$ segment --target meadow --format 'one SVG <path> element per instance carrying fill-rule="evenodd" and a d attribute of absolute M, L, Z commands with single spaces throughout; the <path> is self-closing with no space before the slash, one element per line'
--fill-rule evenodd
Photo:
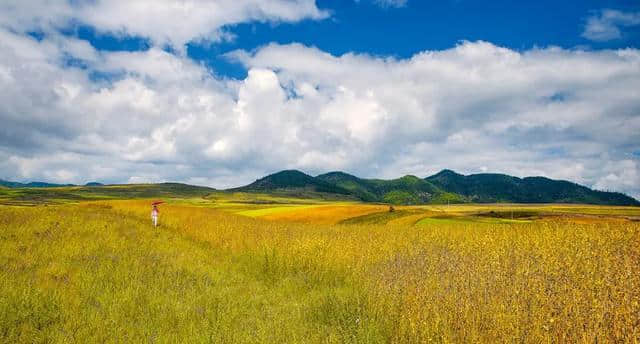
<path fill-rule="evenodd" d="M 149 218 L 149 199 L 114 199 L 74 200 L 37 203 L 31 198 L 0 205 L 0 342 L 35 343 L 89 342 L 300 343 L 490 343 L 499 342 L 544 343 L 567 342 L 592 343 L 640 343 L 640 208 L 575 205 L 513 205 L 399 206 L 391 213 L 386 205 L 339 201 L 287 199 L 263 195 L 239 194 L 214 194 L 206 197 L 176 197 L 161 206 L 160 228 L 152 228 Z"/>

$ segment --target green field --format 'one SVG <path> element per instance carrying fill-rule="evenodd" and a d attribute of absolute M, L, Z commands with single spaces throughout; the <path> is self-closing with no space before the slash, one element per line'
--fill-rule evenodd
<path fill-rule="evenodd" d="M 573 205 L 514 205 L 398 206 L 391 213 L 387 205 L 290 198 L 265 194 L 225 193 L 195 189 L 184 190 L 173 184 L 160 187 L 146 186 L 98 188 L 2 189 L 0 211 L 0 343 L 126 342 L 307 343 L 351 343 L 604 342 L 637 343 L 640 336 L 640 209 L 636 207 L 612 207 Z M 161 206 L 161 227 L 153 229 L 149 220 L 149 200 L 159 198 L 168 202 Z"/>

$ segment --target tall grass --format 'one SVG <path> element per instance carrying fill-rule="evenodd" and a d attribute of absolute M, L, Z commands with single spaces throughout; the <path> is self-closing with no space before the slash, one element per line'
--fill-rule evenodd
<path fill-rule="evenodd" d="M 0 341 L 35 342 L 153 341 L 162 342 L 462 342 L 639 342 L 640 331 L 640 223 L 581 225 L 550 221 L 521 224 L 463 223 L 436 223 L 423 226 L 397 225 L 311 225 L 270 222 L 238 216 L 202 207 L 167 205 L 162 208 L 160 230 L 150 227 L 148 204 L 140 201 L 111 202 L 38 208 L 0 208 Z"/>

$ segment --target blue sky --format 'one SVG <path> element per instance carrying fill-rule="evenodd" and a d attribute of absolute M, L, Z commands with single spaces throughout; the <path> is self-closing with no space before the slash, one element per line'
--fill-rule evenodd
<path fill-rule="evenodd" d="M 498 172 L 521 176 L 537 175 L 570 180 L 599 189 L 621 191 L 640 198 L 640 3 L 634 0 L 561 2 L 557 1 L 277 0 L 116 0 L 30 1 L 8 0 L 0 6 L 0 178 L 21 181 L 39 180 L 64 183 L 82 183 L 93 180 L 109 183 L 176 181 L 219 187 L 239 186 L 275 170 L 295 168 L 314 174 L 340 169 L 363 177 L 393 178 L 409 174 L 425 177 L 447 167 L 462 173 Z"/>
<path fill-rule="evenodd" d="M 349 52 L 361 52 L 375 55 L 394 56 L 405 58 L 424 50 L 440 50 L 453 47 L 461 40 L 475 41 L 480 40 L 489 41 L 497 45 L 522 50 L 537 46 L 557 45 L 566 48 L 589 46 L 595 49 L 634 46 L 638 45 L 639 31 L 637 27 L 627 31 L 623 39 L 601 42 L 594 42 L 582 37 L 586 18 L 602 8 L 613 8 L 625 11 L 638 11 L 638 1 L 527 1 L 480 1 L 470 0 L 430 1 L 408 1 L 405 6 L 397 8 L 392 7 L 382 8 L 369 1 L 334 1 L 317 1 L 319 7 L 331 10 L 331 18 L 319 21 L 306 20 L 300 23 L 280 25 L 248 23 L 230 30 L 238 35 L 236 40 L 216 48 L 221 50 L 232 48 L 250 49 L 273 41 L 283 44 L 294 42 L 312 45 L 337 56 Z"/>
<path fill-rule="evenodd" d="M 599 49 L 614 49 L 639 46 L 640 38 L 640 26 L 627 27 L 620 38 L 602 41 L 594 41 L 582 36 L 588 18 L 607 8 L 633 13 L 639 11 L 640 7 L 637 0 L 610 1 L 595 0 L 575 1 L 492 1 L 460 0 L 434 1 L 408 1 L 402 6 L 382 6 L 378 3 L 366 0 L 356 1 L 325 0 L 317 2 L 317 7 L 330 11 L 330 17 L 322 20 L 306 19 L 295 23 L 277 22 L 252 22 L 230 25 L 224 29 L 233 34 L 233 39 L 213 44 L 194 42 L 188 45 L 188 56 L 209 66 L 219 75 L 236 78 L 245 78 L 247 69 L 229 62 L 223 55 L 236 49 L 251 50 L 273 42 L 282 44 L 297 43 L 313 46 L 337 56 L 351 52 L 400 58 L 406 58 L 425 50 L 441 50 L 453 47 L 461 41 L 488 41 L 494 44 L 517 50 L 526 50 L 535 47 L 559 46 L 564 48 Z M 118 36 L 108 33 L 97 33 L 92 27 L 82 26 L 68 30 L 68 34 L 88 40 L 98 50 L 146 50 L 151 45 L 145 37 Z"/>

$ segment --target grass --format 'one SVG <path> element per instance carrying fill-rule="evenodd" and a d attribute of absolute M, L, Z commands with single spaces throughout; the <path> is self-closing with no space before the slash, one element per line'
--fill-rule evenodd
<path fill-rule="evenodd" d="M 215 195 L 216 199 L 198 197 L 172 200 L 161 206 L 161 228 L 150 227 L 148 200 L 114 200 L 31 207 L 0 206 L 0 342 L 95 342 L 352 343 L 491 342 L 606 342 L 637 343 L 640 336 L 640 223 L 629 220 L 638 209 L 597 207 L 541 205 L 534 206 L 486 205 L 397 207 L 392 214 L 385 205 L 315 203 L 283 208 L 284 198 L 275 203 L 247 203 L 245 196 Z M 512 211 L 527 212 L 526 222 L 502 218 Z M 256 218 L 234 214 L 238 209 L 258 211 Z M 572 216 L 599 221 L 574 222 Z M 501 216 L 480 216 L 493 210 Z"/>
<path fill-rule="evenodd" d="M 416 225 L 448 224 L 474 223 L 504 224 L 527 223 L 532 221 L 528 220 L 510 219 L 497 218 L 478 216 L 460 216 L 458 217 L 426 217 L 416 222 Z"/>
<path fill-rule="evenodd" d="M 324 340 L 326 334 L 338 342 L 361 330 L 340 327 L 345 318 L 356 318 L 358 313 L 343 303 L 359 304 L 358 293 L 337 276 L 309 275 L 281 269 L 277 253 L 259 249 L 233 254 L 221 246 L 179 234 L 177 229 L 166 225 L 161 231 L 155 230 L 141 218 L 121 214 L 102 207 L 78 207 L 74 206 L 39 209 L 1 209 L 0 218 L 4 226 L 9 220 L 14 226 L 2 232 L 2 254 L 0 280 L 0 342 L 93 342 L 110 341 L 137 342 L 155 340 L 162 342 L 175 342 L 187 339 L 191 342 L 300 342 Z M 376 334 L 363 329 L 362 338 Z"/>
<path fill-rule="evenodd" d="M 385 208 L 378 212 L 366 214 L 361 216 L 353 217 L 341 221 L 342 224 L 357 224 L 361 225 L 372 224 L 386 224 L 392 221 L 403 218 L 418 214 L 424 214 L 424 212 L 412 210 L 394 210 L 392 213 Z"/>
<path fill-rule="evenodd" d="M 353 204 L 338 203 L 330 205 L 315 206 L 311 208 L 302 208 L 298 207 L 289 211 L 276 212 L 267 214 L 260 218 L 273 221 L 297 223 L 332 224 L 340 223 L 354 217 L 365 216 L 368 214 L 376 214 L 380 212 L 384 212 L 387 208 L 386 206 L 369 204 Z"/>
<path fill-rule="evenodd" d="M 62 187 L 40 188 L 0 188 L 0 204 L 13 205 L 62 204 L 93 200 L 104 200 L 160 197 L 185 199 L 183 198 L 201 198 L 215 192 L 215 190 L 207 187 L 201 187 L 175 183 L 161 183 L 159 184 L 140 184 L 114 185 L 90 187 L 82 186 Z"/>
<path fill-rule="evenodd" d="M 310 209 L 319 207 L 321 205 L 289 205 L 287 206 L 267 207 L 260 209 L 256 209 L 244 210 L 236 213 L 245 216 L 253 217 L 257 217 L 287 212 L 305 211 Z"/>

